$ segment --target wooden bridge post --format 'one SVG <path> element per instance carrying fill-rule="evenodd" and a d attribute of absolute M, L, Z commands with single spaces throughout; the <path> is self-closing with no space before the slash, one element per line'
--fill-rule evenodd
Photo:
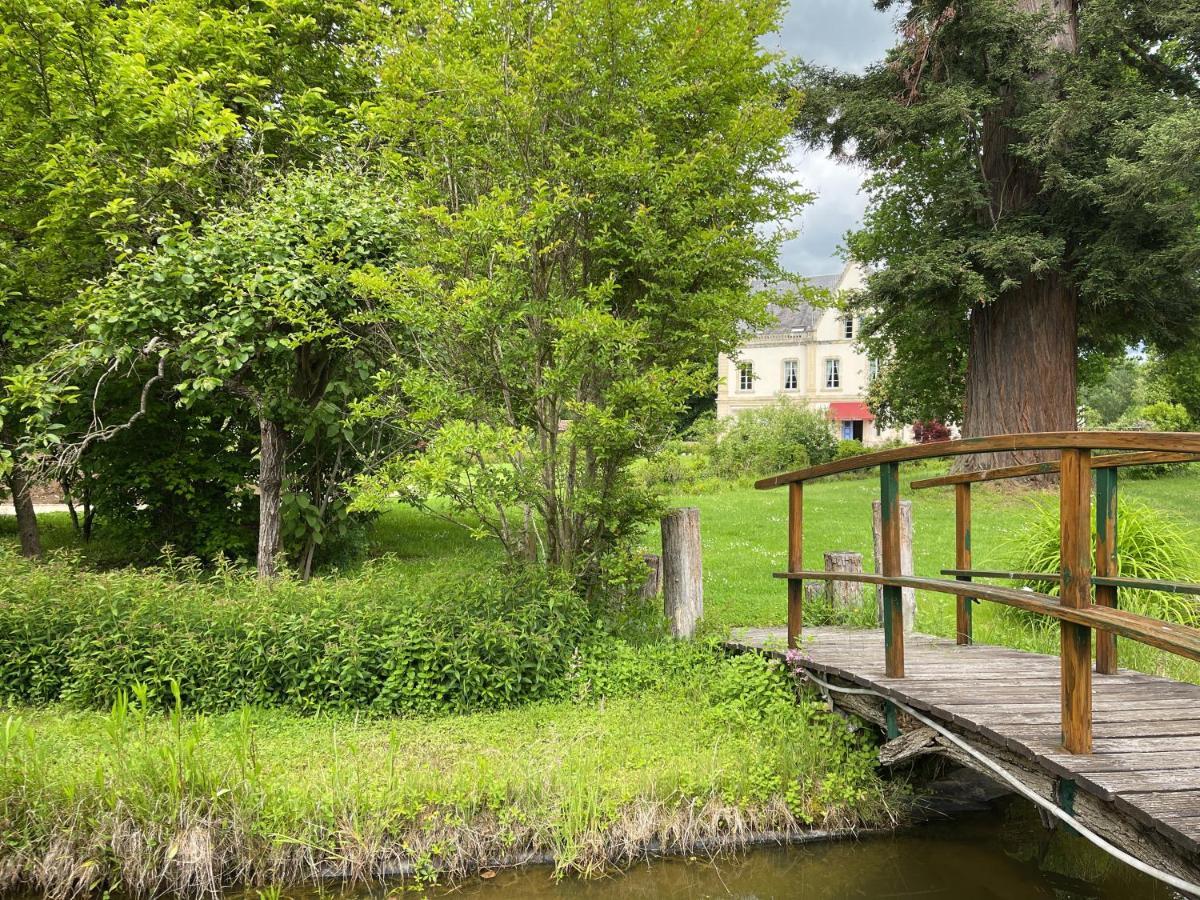
<path fill-rule="evenodd" d="M 1091 550 L 1090 546 L 1091 490 L 1090 450 L 1067 449 L 1062 451 L 1060 501 L 1061 604 L 1075 608 L 1088 608 L 1091 604 Z M 1063 746 L 1071 754 L 1091 753 L 1092 731 L 1091 652 L 1091 627 L 1060 620 L 1061 670 L 1061 713 Z"/>
<path fill-rule="evenodd" d="M 1096 524 L 1095 575 L 1105 577 L 1117 577 L 1120 573 L 1117 553 L 1118 501 L 1118 468 L 1112 467 L 1095 469 L 1096 493 Z M 1098 629 L 1096 635 L 1096 673 L 1115 674 L 1118 667 L 1118 658 L 1115 635 L 1112 631 Z M 1116 608 L 1118 604 L 1118 587 L 1109 585 L 1097 585 L 1095 589 L 1095 602 L 1098 606 Z"/>
<path fill-rule="evenodd" d="M 803 570 L 803 486 L 801 482 L 792 482 L 789 486 L 788 568 L 789 573 Z M 787 647 L 792 650 L 797 647 L 803 624 L 803 582 L 798 579 L 788 579 Z"/>
<path fill-rule="evenodd" d="M 881 494 L 881 517 L 882 575 L 892 577 L 901 576 L 901 526 L 899 496 L 899 463 L 892 462 L 880 464 Z M 888 677 L 900 678 L 904 676 L 904 629 L 902 591 L 901 587 L 885 585 L 882 589 L 883 601 L 883 622 L 886 661 L 885 670 Z"/>
<path fill-rule="evenodd" d="M 956 568 L 960 570 L 970 570 L 972 553 L 971 546 L 971 483 L 955 484 L 956 516 Z M 972 644 L 972 599 L 968 597 L 957 597 L 956 643 L 960 645 Z M 971 581 L 971 575 L 958 575 L 958 581 Z"/>

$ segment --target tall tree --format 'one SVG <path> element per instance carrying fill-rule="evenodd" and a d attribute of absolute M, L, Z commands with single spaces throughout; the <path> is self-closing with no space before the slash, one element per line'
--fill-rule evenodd
<path fill-rule="evenodd" d="M 1197 120 L 1197 7 L 1162 1 L 1135 4 L 1108 0 L 916 0 L 904 8 L 900 41 L 883 63 L 858 76 L 810 69 L 802 80 L 809 100 L 799 120 L 801 135 L 867 167 L 871 203 L 863 229 L 849 236 L 849 251 L 877 268 L 856 304 L 865 315 L 864 344 L 887 364 L 873 399 L 885 421 L 944 418 L 962 421 L 964 435 L 1073 429 L 1076 422 L 1076 366 L 1080 353 L 1116 353 L 1141 340 L 1174 345 L 1197 329 L 1200 307 L 1195 302 L 1200 246 L 1193 216 L 1200 181 L 1194 168 L 1169 181 L 1137 180 L 1140 169 L 1157 151 L 1150 133 L 1165 119 Z M 892 0 L 877 0 L 877 9 L 900 6 Z"/>
<path fill-rule="evenodd" d="M 24 495 L 29 457 L 41 448 L 29 445 L 46 431 L 24 427 L 27 419 L 40 416 L 44 398 L 30 395 L 27 366 L 68 337 L 73 304 L 82 287 L 180 222 L 195 222 L 224 201 L 250 193 L 270 173 L 315 160 L 342 141 L 350 110 L 370 95 L 376 50 L 362 37 L 373 29 L 372 7 L 353 0 L 305 0 L 245 5 L 199 0 L 164 0 L 152 3 L 112 3 L 105 0 L 0 0 L 0 385 L 11 389 L 0 400 L 0 450 L 15 491 Z M 37 524 L 28 501 L 17 502 L 25 552 L 36 553 Z"/>
<path fill-rule="evenodd" d="M 562 3 L 545 0 L 416 3 L 403 20 L 400 44 L 390 53 L 372 126 L 397 152 L 394 172 L 424 208 L 418 265 L 402 267 L 374 286 L 382 302 L 419 309 L 409 334 L 421 364 L 399 367 L 389 396 L 425 447 L 423 454 L 403 459 L 373 486 L 382 497 L 399 488 L 415 499 L 449 498 L 451 515 L 500 539 L 512 554 L 546 561 L 579 577 L 588 589 L 601 587 L 657 505 L 630 470 L 632 462 L 657 451 L 694 395 L 711 387 L 713 358 L 736 345 L 739 321 L 761 315 L 763 301 L 748 294 L 751 278 L 775 275 L 778 240 L 768 225 L 794 215 L 804 198 L 790 185 L 785 166 L 793 93 L 787 85 L 788 68 L 761 47 L 760 38 L 777 26 L 781 6 L 773 0 L 572 0 Z"/>
<path fill-rule="evenodd" d="M 196 229 L 182 228 L 119 265 L 88 297 L 85 322 L 92 340 L 82 346 L 87 365 L 151 367 L 153 380 L 168 378 L 182 408 L 217 396 L 247 408 L 257 425 L 259 507 L 257 565 L 260 576 L 273 577 L 282 545 L 284 503 L 287 491 L 303 496 L 310 527 L 299 559 L 307 576 L 330 503 L 357 469 L 365 452 L 345 423 L 350 402 L 367 392 L 379 371 L 398 356 L 390 317 L 371 308 L 355 286 L 355 278 L 369 266 L 389 267 L 402 261 L 410 245 L 404 204 L 383 186 L 359 174 L 304 171 L 285 176 L 247 206 L 214 213 Z M 336 443 L 339 450 L 317 464 L 327 471 L 288 474 L 288 461 L 323 439 Z"/>

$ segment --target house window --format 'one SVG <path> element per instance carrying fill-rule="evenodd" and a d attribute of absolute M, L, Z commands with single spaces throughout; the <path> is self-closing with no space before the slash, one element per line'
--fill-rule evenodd
<path fill-rule="evenodd" d="M 835 358 L 825 360 L 825 369 L 826 373 L 825 384 L 826 389 L 836 389 L 840 388 L 840 369 L 839 360 Z"/>
<path fill-rule="evenodd" d="M 798 360 L 785 360 L 783 364 L 783 390 L 798 390 L 799 385 L 798 380 Z"/>
<path fill-rule="evenodd" d="M 741 391 L 752 391 L 754 384 L 754 368 L 752 362 L 742 362 L 738 364 L 738 389 Z"/>
<path fill-rule="evenodd" d="M 876 359 L 870 359 L 868 362 L 868 380 L 872 382 L 878 378 L 880 371 L 880 362 Z"/>
<path fill-rule="evenodd" d="M 842 319 L 843 331 L 843 335 L 845 339 L 852 339 L 854 336 L 854 320 L 853 315 L 849 314 Z"/>

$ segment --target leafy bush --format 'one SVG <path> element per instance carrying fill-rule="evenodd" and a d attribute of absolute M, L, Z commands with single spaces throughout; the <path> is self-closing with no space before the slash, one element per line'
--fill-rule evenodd
<path fill-rule="evenodd" d="M 726 477 L 752 476 L 756 477 L 831 461 L 838 451 L 838 442 L 824 413 L 798 404 L 782 401 L 771 406 L 742 412 L 730 422 L 722 422 L 710 427 L 703 440 L 711 464 L 715 472 Z"/>
<path fill-rule="evenodd" d="M 843 439 L 838 442 L 834 458 L 836 460 L 840 460 L 849 458 L 864 454 L 867 450 L 861 441 L 853 439 Z"/>
<path fill-rule="evenodd" d="M 918 421 L 913 424 L 913 432 L 915 441 L 920 444 L 927 443 L 946 441 L 951 439 L 951 431 L 944 423 L 936 421 Z"/>
<path fill-rule="evenodd" d="M 678 492 L 700 492 L 716 486 L 716 480 L 703 446 L 696 442 L 675 440 L 669 442 L 654 456 L 637 462 L 634 467 L 646 485 Z"/>
<path fill-rule="evenodd" d="M 388 713 L 490 709 L 551 696 L 561 690 L 571 657 L 583 638 L 590 616 L 565 579 L 534 570 L 515 570 L 466 579 L 437 575 L 403 578 L 385 566 L 368 567 L 358 578 L 268 585 L 225 569 L 202 577 L 198 571 L 157 570 L 86 575 L 60 559 L 36 567 L 3 550 L 0 561 L 0 700 L 21 703 L 63 702 L 78 707 L 107 707 L 121 691 L 142 683 L 160 704 L 169 700 L 172 679 L 180 684 L 184 706 L 207 712 L 257 705 L 288 707 L 306 713 L 339 708 Z"/>
<path fill-rule="evenodd" d="M 1142 418 L 1148 421 L 1155 431 L 1172 432 L 1182 432 L 1190 430 L 1192 424 L 1187 409 L 1180 404 L 1163 401 L 1159 401 L 1143 407 L 1140 412 Z"/>
<path fill-rule="evenodd" d="M 1196 575 L 1195 537 L 1183 526 L 1145 504 L 1121 499 L 1118 512 L 1118 563 L 1120 576 L 1150 579 L 1188 581 Z M 1012 557 L 1014 570 L 1033 572 L 1058 572 L 1061 566 L 1059 548 L 1059 511 L 1057 502 L 1046 502 L 1039 505 L 1035 515 L 1015 539 Z M 1122 608 L 1169 621 L 1200 626 L 1200 616 L 1194 603 L 1188 597 L 1163 592 L 1121 589 L 1119 602 Z M 1032 589 L 1057 595 L 1058 587 L 1044 584 L 1029 584 Z M 1007 614 L 1032 616 L 1006 607 Z"/>

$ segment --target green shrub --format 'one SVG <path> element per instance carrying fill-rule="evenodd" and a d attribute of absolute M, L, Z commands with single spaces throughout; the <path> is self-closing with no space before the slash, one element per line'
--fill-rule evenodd
<path fill-rule="evenodd" d="M 1118 563 L 1120 576 L 1146 579 L 1188 581 L 1196 576 L 1195 536 L 1174 520 L 1142 503 L 1121 499 L 1118 512 Z M 1014 540 L 1011 556 L 1014 570 L 1032 572 L 1060 572 L 1060 536 L 1058 503 L 1054 501 L 1040 504 L 1035 515 Z M 1121 608 L 1169 621 L 1200 626 L 1200 616 L 1194 603 L 1186 596 L 1154 591 L 1120 589 L 1119 598 Z M 1058 587 L 1031 583 L 1029 588 L 1057 595 Z M 1006 607 L 1006 613 L 1016 615 L 1031 615 Z M 1093 521 L 1093 543 L 1094 547 L 1095 526 Z"/>
<path fill-rule="evenodd" d="M 667 443 L 659 452 L 648 458 L 639 460 L 634 468 L 646 485 L 663 490 L 674 492 L 698 493 L 714 488 L 719 484 L 711 468 L 709 458 L 703 445 L 694 441 L 675 440 Z"/>
<path fill-rule="evenodd" d="M 844 439 L 838 441 L 834 459 L 839 460 L 850 458 L 861 455 L 867 452 L 867 451 L 861 440 L 851 439 Z"/>
<path fill-rule="evenodd" d="M 551 696 L 561 691 L 569 662 L 584 636 L 590 616 L 582 601 L 562 578 L 534 570 L 490 572 L 481 577 L 402 577 L 385 565 L 368 567 L 355 578 L 264 584 L 224 569 L 210 575 L 161 569 L 137 572 L 83 573 L 62 560 L 32 566 L 8 551 L 0 551 L 0 700 L 18 703 L 64 702 L 78 707 L 107 707 L 120 692 L 141 683 L 160 704 L 169 700 L 171 680 L 179 682 L 184 706 L 205 712 L 235 709 L 247 705 L 282 706 L 306 713 L 334 709 L 395 713 L 491 709 Z"/>
<path fill-rule="evenodd" d="M 708 431 L 703 442 L 712 468 L 717 474 L 727 477 L 751 476 L 756 477 L 831 461 L 837 453 L 838 442 L 824 413 L 798 404 L 782 401 L 771 406 L 742 412 L 730 422 L 722 422 Z"/>

